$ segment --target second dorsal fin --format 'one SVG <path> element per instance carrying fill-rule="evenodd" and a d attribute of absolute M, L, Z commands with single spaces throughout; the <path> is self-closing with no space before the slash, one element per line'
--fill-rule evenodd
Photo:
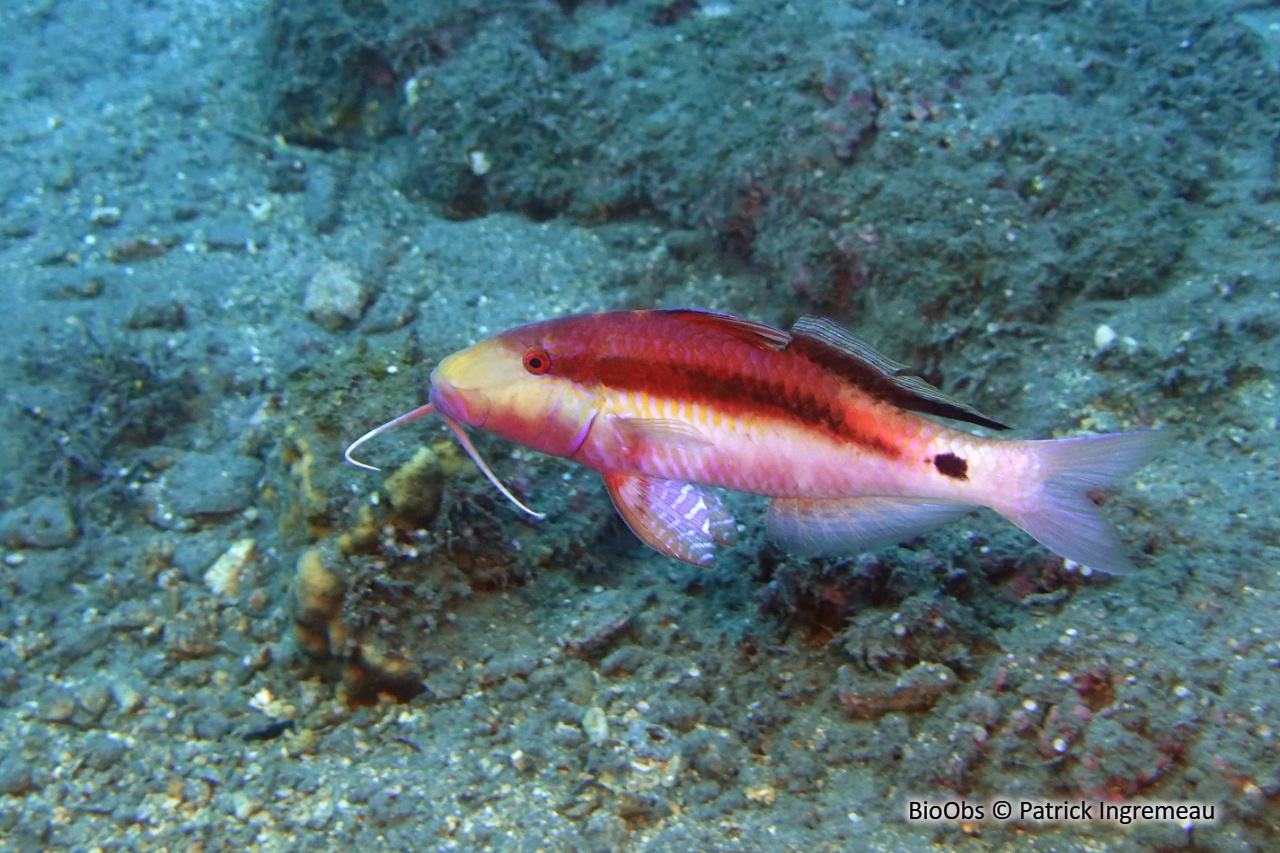
<path fill-rule="evenodd" d="M 790 336 L 785 332 L 767 325 L 721 313 L 692 309 L 658 309 L 658 312 L 684 321 L 715 330 L 761 349 L 783 350 L 790 341 Z"/>
<path fill-rule="evenodd" d="M 803 315 L 791 329 L 791 339 L 784 349 L 835 373 L 873 396 L 907 410 L 970 423 L 996 430 L 1007 430 L 1008 426 L 986 416 L 965 404 L 947 395 L 917 376 L 910 374 L 908 367 L 881 354 L 849 332 L 827 319 Z"/>

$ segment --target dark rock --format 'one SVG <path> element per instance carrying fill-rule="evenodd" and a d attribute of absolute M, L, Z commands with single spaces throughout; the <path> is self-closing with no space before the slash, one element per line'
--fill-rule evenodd
<path fill-rule="evenodd" d="M 10 754 L 0 760 L 0 795 L 21 796 L 34 789 L 31 765 L 19 754 Z"/>
<path fill-rule="evenodd" d="M 263 465 L 254 458 L 230 454 L 187 453 L 165 474 L 164 487 L 174 511 L 183 516 L 193 517 L 228 514 L 241 511 L 253 502 Z"/>
<path fill-rule="evenodd" d="M 888 613 L 881 609 L 871 610 L 859 615 L 841 636 L 846 651 L 851 658 L 870 671 L 900 672 L 924 661 L 938 662 L 960 671 L 972 670 L 977 652 L 995 647 L 989 631 L 979 622 L 971 608 L 953 599 L 931 593 L 914 595 L 901 603 L 896 612 Z"/>
<path fill-rule="evenodd" d="M 99 653 L 109 645 L 111 638 L 111 628 L 103 621 L 74 625 L 61 639 L 55 648 L 53 654 L 55 659 L 67 663 L 87 658 Z"/>
<path fill-rule="evenodd" d="M 411 322 L 417 315 L 417 310 L 413 302 L 405 298 L 392 295 L 387 295 L 378 299 L 366 314 L 361 323 L 361 329 L 366 332 L 376 334 L 385 334 L 403 327 Z"/>
<path fill-rule="evenodd" d="M 612 644 L 632 626 L 634 611 L 623 594 L 613 591 L 599 594 L 588 600 L 588 613 L 574 623 L 561 639 L 564 649 L 575 656 L 587 659 L 594 659 L 605 653 Z"/>
<path fill-rule="evenodd" d="M 528 685 L 523 681 L 518 679 L 513 679 L 505 682 L 494 692 L 494 698 L 500 701 L 517 701 L 523 698 L 528 693 L 529 689 Z"/>
<path fill-rule="evenodd" d="M 691 732 L 703 718 L 705 711 L 705 705 L 698 700 L 674 697 L 653 702 L 653 709 L 649 715 L 649 719 L 682 733 Z"/>
<path fill-rule="evenodd" d="M 797 747 L 784 740 L 771 749 L 772 771 L 771 785 L 775 788 L 785 789 L 788 793 L 797 794 L 813 793 L 818 790 L 822 780 L 823 771 L 821 766 L 810 750 L 804 747 Z"/>
<path fill-rule="evenodd" d="M 618 739 L 622 740 L 636 756 L 661 762 L 670 761 L 679 750 L 681 741 L 674 732 L 658 725 L 636 719 L 627 722 L 625 730 L 619 734 Z"/>
<path fill-rule="evenodd" d="M 579 727 L 560 723 L 550 732 L 550 742 L 566 749 L 573 749 L 584 743 L 586 739 L 585 735 Z"/>
<path fill-rule="evenodd" d="M 185 660 L 204 658 L 214 655 L 220 650 L 217 639 L 205 623 L 188 618 L 174 620 L 165 625 L 165 645 L 174 657 Z"/>
<path fill-rule="evenodd" d="M 730 780 L 737 776 L 747 759 L 746 750 L 734 734 L 728 731 L 706 728 L 700 728 L 684 736 L 682 740 L 684 754 L 690 761 L 693 768 L 703 777 L 723 782 Z"/>
<path fill-rule="evenodd" d="M 72 544 L 79 538 L 79 532 L 70 506 L 65 499 L 49 496 L 36 497 L 25 505 L 9 511 L 0 516 L 0 539 L 6 546 L 18 548 L 23 547 L 46 549 L 62 548 Z"/>
<path fill-rule="evenodd" d="M 852 717 L 859 719 L 876 719 L 886 714 L 896 712 L 919 712 L 931 708 L 942 695 L 955 689 L 960 684 L 955 672 L 942 664 L 920 663 L 895 679 L 878 676 L 855 677 L 850 666 L 842 666 L 837 674 L 836 696 Z"/>
<path fill-rule="evenodd" d="M 170 561 L 173 567 L 181 571 L 186 579 L 193 582 L 203 582 L 203 575 L 226 548 L 226 541 L 217 535 L 217 531 L 212 530 L 202 533 L 197 533 L 179 538 Z"/>
<path fill-rule="evenodd" d="M 129 631 L 143 629 L 154 623 L 159 617 L 152 605 L 148 601 L 134 599 L 122 602 L 109 612 L 105 621 L 109 628 L 113 630 Z"/>
<path fill-rule="evenodd" d="M 148 680 L 161 678 L 167 674 L 174 664 L 173 660 L 167 655 L 160 653 L 154 653 L 141 658 L 135 664 L 138 673 Z"/>
<path fill-rule="evenodd" d="M 217 713 L 201 713 L 196 715 L 193 721 L 192 732 L 195 737 L 202 740 L 219 741 L 225 736 L 230 726 L 226 717 Z"/>
<path fill-rule="evenodd" d="M 482 669 L 479 675 L 480 686 L 488 686 L 515 677 L 526 678 L 539 666 L 540 660 L 536 655 L 521 655 L 501 659 L 490 663 Z"/>
<path fill-rule="evenodd" d="M 298 158 L 286 158 L 272 161 L 268 168 L 268 187 L 271 192 L 284 194 L 301 192 L 306 189 L 308 182 L 308 167 L 306 161 Z"/>
<path fill-rule="evenodd" d="M 251 245 L 257 242 L 254 230 L 249 225 L 237 218 L 224 217 L 215 220 L 208 225 L 205 236 L 208 247 L 213 250 L 230 251 L 247 251 Z"/>
<path fill-rule="evenodd" d="M 710 802 L 720 795 L 721 788 L 718 782 L 707 778 L 682 787 L 688 802 L 699 804 Z"/>
<path fill-rule="evenodd" d="M 454 671 L 445 670 L 429 676 L 423 683 L 427 697 L 436 701 L 443 701 L 457 699 L 463 694 L 465 686 L 462 677 Z"/>
<path fill-rule="evenodd" d="M 587 705 L 595 694 L 595 677 L 589 666 L 583 661 L 568 660 L 564 665 L 564 697 L 571 702 L 580 705 Z"/>
<path fill-rule="evenodd" d="M 652 656 L 646 649 L 633 645 L 623 645 L 604 658 L 599 665 L 599 671 L 602 676 L 609 677 L 634 673 L 642 666 L 649 661 Z"/>
<path fill-rule="evenodd" d="M 128 750 L 127 745 L 120 740 L 100 732 L 95 732 L 88 735 L 81 743 L 79 752 L 81 759 L 86 766 L 99 771 L 106 770 L 118 763 Z"/>
<path fill-rule="evenodd" d="M 68 689 L 61 687 L 50 687 L 40 698 L 38 702 L 37 711 L 39 718 L 47 722 L 69 722 L 75 712 L 76 706 L 75 697 Z"/>
<path fill-rule="evenodd" d="M 87 719 L 96 720 L 104 713 L 110 701 L 110 691 L 106 684 L 101 682 L 94 682 L 81 687 L 78 693 L 78 702 Z"/>
<path fill-rule="evenodd" d="M 327 234 L 333 232 L 341 222 L 341 197 L 345 188 L 344 176 L 333 168 L 325 164 L 317 164 L 310 169 L 310 177 L 306 184 L 303 200 L 303 213 L 307 221 L 318 234 Z"/>
<path fill-rule="evenodd" d="M 146 329 L 157 329 L 169 331 L 175 331 L 186 327 L 187 322 L 186 307 L 175 299 L 136 306 L 125 321 L 126 327 L 133 330 Z"/>
<path fill-rule="evenodd" d="M 618 797 L 616 807 L 616 814 L 629 824 L 647 824 L 655 822 L 671 814 L 672 810 L 664 801 L 653 795 L 633 793 L 623 791 Z"/>
<path fill-rule="evenodd" d="M 586 821 L 581 835 L 588 846 L 587 851 L 614 851 L 624 849 L 629 836 L 626 823 L 619 817 L 602 811 L 595 811 Z"/>

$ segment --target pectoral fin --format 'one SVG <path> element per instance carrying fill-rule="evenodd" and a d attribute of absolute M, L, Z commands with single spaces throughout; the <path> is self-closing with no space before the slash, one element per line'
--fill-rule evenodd
<path fill-rule="evenodd" d="M 693 425 L 678 420 L 622 417 L 618 417 L 610 421 L 624 447 L 629 451 L 636 452 L 663 447 L 667 447 L 690 451 L 703 450 L 712 446 L 712 442 Z"/>
<path fill-rule="evenodd" d="M 970 505 L 894 497 L 872 496 L 843 499 L 775 499 L 771 502 L 767 520 L 767 533 L 770 540 L 784 551 L 810 556 L 839 556 L 868 551 L 901 542 L 939 527 L 975 509 Z"/>
<path fill-rule="evenodd" d="M 634 534 L 652 548 L 672 558 L 701 567 L 711 566 L 714 561 L 715 544 L 732 544 L 736 536 L 736 527 L 733 519 L 714 494 L 696 485 L 629 474 L 605 473 L 605 482 L 617 510 Z"/>

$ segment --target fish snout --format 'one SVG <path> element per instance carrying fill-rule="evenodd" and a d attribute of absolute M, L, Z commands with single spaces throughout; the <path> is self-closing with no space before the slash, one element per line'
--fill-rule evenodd
<path fill-rule="evenodd" d="M 483 427 L 489 413 L 489 402 L 483 395 L 474 393 L 468 394 L 438 379 L 433 372 L 429 400 L 439 413 L 471 427 Z"/>

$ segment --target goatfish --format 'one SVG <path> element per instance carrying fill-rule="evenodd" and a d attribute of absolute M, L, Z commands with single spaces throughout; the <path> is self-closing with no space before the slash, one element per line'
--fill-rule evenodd
<path fill-rule="evenodd" d="M 766 526 L 767 537 L 783 550 L 803 555 L 847 555 L 905 541 L 982 507 L 994 510 L 1064 559 L 1104 572 L 1125 573 L 1134 568 L 1117 533 L 1090 498 L 1092 491 L 1111 487 L 1152 458 L 1165 441 L 1160 431 L 1140 431 L 1047 440 L 1000 440 L 948 426 L 939 418 L 1000 431 L 1008 428 L 925 382 L 830 320 L 805 315 L 789 332 L 724 314 L 685 309 L 577 314 L 513 328 L 446 357 L 431 371 L 428 403 L 360 436 L 343 454 L 349 463 L 377 470 L 353 457 L 353 451 L 382 432 L 427 415 L 439 414 L 489 481 L 522 511 L 543 518 L 516 498 L 488 468 L 463 427 L 482 429 L 537 451 L 575 461 L 600 472 L 618 513 L 639 539 L 664 555 L 697 566 L 712 566 L 717 545 L 733 545 L 738 527 L 710 486 L 770 497 Z"/>

